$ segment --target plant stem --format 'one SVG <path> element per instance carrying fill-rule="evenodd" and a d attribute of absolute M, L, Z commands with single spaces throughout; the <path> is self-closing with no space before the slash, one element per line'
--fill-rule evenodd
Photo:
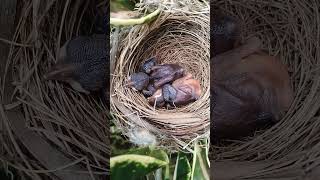
<path fill-rule="evenodd" d="M 136 19 L 124 19 L 114 18 L 110 18 L 110 24 L 116 26 L 126 26 L 142 24 L 151 20 L 155 17 L 160 13 L 160 9 L 157 9 L 157 10 L 143 17 Z"/>
<path fill-rule="evenodd" d="M 193 180 L 195 169 L 197 158 L 198 148 L 197 144 L 198 146 L 198 141 L 197 140 L 193 143 L 195 144 L 194 147 L 193 154 L 192 167 L 191 176 L 191 180 Z"/>

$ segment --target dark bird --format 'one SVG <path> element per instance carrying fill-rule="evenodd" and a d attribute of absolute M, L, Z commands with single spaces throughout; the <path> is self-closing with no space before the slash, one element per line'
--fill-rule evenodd
<path fill-rule="evenodd" d="M 194 79 L 190 73 L 187 74 L 187 75 L 179 79 L 175 80 L 172 84 L 173 85 L 167 84 L 165 84 L 162 89 L 162 93 L 165 101 L 171 105 L 172 106 L 178 106 L 185 105 L 194 101 L 198 100 L 201 94 L 201 88 L 200 83 L 198 80 Z"/>
<path fill-rule="evenodd" d="M 259 39 L 255 38 L 251 38 L 247 43 L 237 48 L 213 57 L 214 71 L 211 83 L 212 107 L 212 113 L 213 123 L 211 124 L 213 139 L 217 140 L 226 138 L 229 139 L 235 139 L 252 134 L 255 130 L 270 124 L 272 124 L 279 120 L 289 108 L 293 99 L 293 92 L 290 83 L 290 78 L 285 65 L 283 65 L 277 57 L 271 56 L 259 49 L 260 43 Z"/>
<path fill-rule="evenodd" d="M 211 56 L 226 52 L 227 51 L 232 49 L 239 44 L 240 40 L 240 27 L 238 21 L 234 18 L 230 16 L 225 15 L 218 10 L 214 11 L 213 10 L 212 16 L 211 14 L 212 23 L 210 27 L 210 33 L 212 38 L 213 46 L 211 50 L 212 54 Z"/>
<path fill-rule="evenodd" d="M 156 58 L 154 57 L 152 57 L 148 59 L 141 65 L 140 69 L 141 71 L 146 73 L 148 74 L 152 73 L 151 72 L 152 67 L 153 67 L 155 66 L 157 62 L 156 63 Z"/>
<path fill-rule="evenodd" d="M 59 51 L 58 57 L 58 61 L 44 76 L 44 80 L 56 80 L 68 83 L 76 90 L 84 93 L 89 94 L 94 91 L 98 91 L 105 87 L 108 80 L 107 76 L 108 76 L 107 70 L 108 66 L 107 57 L 107 35 L 94 35 L 89 37 L 85 36 L 80 36 L 73 39 L 65 43 Z"/>
<path fill-rule="evenodd" d="M 260 128 L 263 126 L 268 124 L 269 119 L 259 119 L 259 113 L 262 112 L 259 108 L 259 104 L 253 100 L 240 95 L 234 90 L 236 89 L 231 89 L 223 84 L 218 83 L 214 83 L 214 87 L 211 91 L 211 95 L 212 97 L 211 102 L 212 104 L 210 114 L 213 120 L 211 124 L 211 132 L 213 143 L 223 139 L 237 139 L 252 134 L 261 124 Z"/>
<path fill-rule="evenodd" d="M 149 83 L 149 84 L 146 89 L 142 90 L 142 92 L 146 97 L 150 97 L 151 96 L 155 93 L 157 89 L 156 90 L 153 83 Z"/>
<path fill-rule="evenodd" d="M 162 92 L 162 88 L 158 88 L 160 89 L 157 89 L 155 93 L 150 97 L 147 98 L 148 101 L 150 105 L 158 107 L 162 107 L 164 106 L 166 102 L 165 103 L 164 98 Z"/>
<path fill-rule="evenodd" d="M 152 72 L 150 76 L 154 81 L 154 87 L 157 89 L 161 87 L 165 84 L 169 83 L 184 76 L 185 71 L 182 67 L 177 64 L 165 64 L 161 65 L 157 65 L 152 67 L 151 70 Z"/>
<path fill-rule="evenodd" d="M 139 73 L 134 73 L 129 77 L 128 82 L 126 85 L 129 87 L 132 87 L 134 90 L 141 91 L 147 88 L 149 84 L 150 79 L 149 75 L 146 75 L 148 74 L 141 72 L 137 72 Z"/>

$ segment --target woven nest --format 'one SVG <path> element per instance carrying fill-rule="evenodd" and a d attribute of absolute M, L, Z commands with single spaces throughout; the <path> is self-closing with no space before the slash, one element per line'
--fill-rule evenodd
<path fill-rule="evenodd" d="M 273 160 L 278 160 L 276 165 L 283 163 L 281 168 L 287 168 L 302 167 L 310 170 L 320 163 L 319 159 L 320 155 L 318 148 L 320 144 L 320 118 L 319 114 L 320 82 L 319 74 L 320 52 L 319 40 L 320 36 L 320 10 L 320 1 L 279 1 L 273 0 L 269 1 L 257 0 L 251 1 L 243 0 L 225 1 L 216 0 L 211 2 L 214 7 L 219 8 L 242 21 L 243 27 L 243 38 L 246 39 L 251 36 L 258 36 L 263 42 L 264 48 L 268 49 L 270 54 L 279 56 L 282 61 L 289 66 L 289 70 L 295 95 L 294 101 L 286 115 L 281 121 L 271 128 L 263 131 L 257 132 L 255 136 L 240 142 L 235 142 L 217 147 L 213 147 L 212 159 L 221 161 L 232 160 L 248 160 L 252 161 Z M 277 167 L 265 169 L 261 174 L 274 173 Z"/>
<path fill-rule="evenodd" d="M 76 36 L 90 34 L 93 26 L 92 21 L 96 16 L 97 10 L 106 8 L 107 1 L 30 1 L 18 1 L 17 16 L 16 14 L 17 24 L 16 29 L 11 46 L 4 76 L 2 98 L 11 100 L 5 107 L 5 113 L 1 113 L 3 122 L 6 126 L 1 133 L 1 142 L 4 146 L 5 156 L 1 160 L 11 167 L 16 168 L 22 177 L 28 176 L 32 179 L 93 179 L 100 176 L 105 178 L 108 172 L 110 147 L 109 146 L 109 130 L 108 111 L 94 96 L 87 96 L 74 91 L 71 87 L 63 83 L 42 81 L 42 76 L 56 61 L 57 50 L 68 40 Z"/>
<path fill-rule="evenodd" d="M 111 109 L 115 116 L 117 124 L 126 133 L 130 132 L 132 128 L 139 126 L 148 130 L 159 138 L 159 145 L 174 146 L 179 145 L 183 146 L 194 138 L 209 136 L 209 95 L 210 91 L 209 82 L 210 71 L 209 66 L 209 49 L 210 45 L 209 36 L 209 10 L 198 13 L 175 11 L 161 13 L 155 21 L 149 24 L 134 27 L 120 40 L 118 57 L 115 63 L 115 68 L 112 76 L 111 91 Z M 156 108 L 148 104 L 147 100 L 141 93 L 125 87 L 126 81 L 131 74 L 138 71 L 139 66 L 149 57 L 157 57 L 159 64 L 170 63 L 177 63 L 187 70 L 201 83 L 202 93 L 200 99 L 185 106 L 170 110 L 163 108 Z"/>

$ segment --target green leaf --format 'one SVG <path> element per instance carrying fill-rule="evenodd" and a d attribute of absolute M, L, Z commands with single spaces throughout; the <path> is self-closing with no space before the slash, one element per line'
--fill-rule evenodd
<path fill-rule="evenodd" d="M 189 180 L 191 176 L 191 167 L 189 163 L 189 161 L 186 155 L 187 154 L 179 153 L 177 158 L 176 163 L 174 175 L 173 180 Z"/>
<path fill-rule="evenodd" d="M 130 150 L 126 152 L 126 154 L 130 154 L 145 155 L 150 156 L 163 161 L 169 163 L 169 159 L 167 153 L 164 151 L 160 149 L 157 149 L 153 147 L 143 147 L 141 148 L 136 148 L 130 149 Z"/>
<path fill-rule="evenodd" d="M 110 158 L 111 174 L 111 179 L 116 180 L 134 180 L 146 175 L 154 171 L 167 165 L 168 163 L 166 162 L 150 156 L 141 155 L 130 154 L 126 155 L 122 155 Z"/>
<path fill-rule="evenodd" d="M 208 180 L 210 179 L 209 174 L 209 166 L 207 162 L 206 153 L 206 148 L 201 148 L 198 143 L 197 141 L 195 144 L 193 156 L 193 158 L 192 173 L 191 180 Z"/>
<path fill-rule="evenodd" d="M 152 156 L 153 157 L 159 159 L 168 163 L 162 172 L 163 172 L 162 177 L 163 175 L 163 180 L 169 180 L 170 178 L 169 162 L 170 162 L 169 158 L 166 152 L 162 150 L 158 149 L 156 149 L 153 147 L 144 147 L 142 148 L 138 148 L 129 150 L 127 153 L 128 154 L 136 154 Z"/>
<path fill-rule="evenodd" d="M 125 137 L 120 134 L 113 133 L 110 137 L 111 141 L 111 156 L 114 156 L 121 155 L 127 152 L 127 149 L 131 148 L 132 144 L 125 139 Z"/>

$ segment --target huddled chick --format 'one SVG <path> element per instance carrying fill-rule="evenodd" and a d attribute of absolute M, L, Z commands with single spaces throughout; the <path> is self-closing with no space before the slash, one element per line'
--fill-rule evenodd
<path fill-rule="evenodd" d="M 183 77 L 182 78 L 175 80 L 172 84 L 165 84 L 162 89 L 163 93 L 164 99 L 167 102 L 171 104 L 169 105 L 176 106 L 185 105 L 199 99 L 201 94 L 201 91 L 200 82 L 192 77 L 192 74 L 188 73 Z"/>
<path fill-rule="evenodd" d="M 238 139 L 245 136 L 251 135 L 258 129 L 271 125 L 278 121 L 289 108 L 293 100 L 293 92 L 290 83 L 290 79 L 287 67 L 276 57 L 263 52 L 260 47 L 262 41 L 256 37 L 249 38 L 244 44 L 239 44 L 239 37 L 240 31 L 238 23 L 231 17 L 221 14 L 217 14 L 214 18 L 212 27 L 215 28 L 210 32 L 213 43 L 211 63 L 215 69 L 211 72 L 211 115 L 212 119 L 211 128 L 212 142 L 218 141 L 222 139 Z"/>
<path fill-rule="evenodd" d="M 197 100 L 201 96 L 201 91 L 200 82 L 193 78 L 191 74 L 186 72 L 180 65 L 176 64 L 164 64 L 158 65 L 155 56 L 146 60 L 140 67 L 140 72 L 134 73 L 128 78 L 127 86 L 132 88 L 135 90 L 142 92 L 147 99 L 150 105 L 158 107 L 175 107 L 185 105 L 192 102 Z"/>

